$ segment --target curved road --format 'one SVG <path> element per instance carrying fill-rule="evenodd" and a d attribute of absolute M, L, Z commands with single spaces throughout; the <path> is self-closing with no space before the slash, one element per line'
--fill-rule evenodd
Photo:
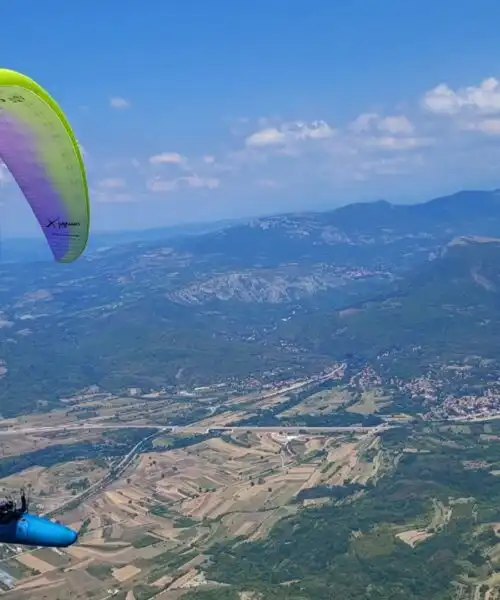
<path fill-rule="evenodd" d="M 163 432 L 167 428 L 159 428 L 156 432 L 142 439 L 120 460 L 118 464 L 113 466 L 110 471 L 100 480 L 79 494 L 74 496 L 54 509 L 41 515 L 50 518 L 65 509 L 73 503 L 80 503 L 109 484 L 120 476 L 131 463 L 140 450 L 142 445 Z"/>

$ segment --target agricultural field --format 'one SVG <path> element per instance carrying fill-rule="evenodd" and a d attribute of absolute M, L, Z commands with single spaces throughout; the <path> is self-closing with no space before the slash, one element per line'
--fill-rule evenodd
<path fill-rule="evenodd" d="M 237 539 L 262 540 L 282 518 L 296 514 L 302 502 L 297 500 L 301 493 L 319 485 L 342 485 L 344 481 L 365 481 L 376 474 L 374 464 L 362 457 L 368 448 L 377 453 L 377 437 L 372 435 L 294 435 L 240 430 L 234 433 L 211 438 L 185 448 L 159 450 L 166 440 L 159 438 L 160 446 L 138 456 L 119 480 L 58 518 L 81 531 L 78 545 L 62 550 L 45 549 L 12 556 L 1 564 L 0 568 L 17 579 L 16 586 L 7 595 L 14 600 L 42 599 L 48 596 L 59 599 L 102 598 L 104 589 L 115 597 L 126 599 L 157 596 L 163 600 L 173 599 L 190 590 L 209 585 L 201 568 L 212 546 Z M 84 462 L 80 465 L 74 462 L 20 474 L 11 484 L 30 474 L 35 491 L 39 482 L 62 493 L 77 466 L 81 473 L 90 466 Z M 303 505 L 321 500 L 305 499 Z M 94 479 L 103 474 L 96 469 Z"/>
<path fill-rule="evenodd" d="M 65 550 L 39 549 L 24 552 L 1 548 L 0 577 L 11 576 L 15 584 L 5 595 L 14 600 L 101 600 L 107 596 L 123 600 L 211 599 L 224 583 L 230 598 L 254 598 L 264 591 L 277 595 L 284 581 L 293 591 L 293 573 L 300 573 L 305 586 L 318 584 L 318 598 L 327 598 L 334 586 L 341 597 L 367 588 L 367 573 L 359 568 L 359 561 L 369 557 L 373 577 L 384 578 L 388 568 L 405 569 L 412 590 L 421 573 L 422 598 L 432 598 L 433 589 L 453 582 L 459 600 L 497 600 L 500 592 L 500 484 L 499 423 L 427 424 L 337 433 L 315 433 L 251 427 L 211 433 L 164 430 L 113 479 L 57 516 L 81 533 L 78 543 Z M 84 477 L 90 486 L 110 474 L 109 464 L 94 457 L 32 467 L 3 479 L 10 487 L 29 481 L 40 512 L 70 497 Z M 126 429 L 99 433 L 100 452 L 131 447 L 145 430 Z M 446 573 L 437 567 L 446 555 Z M 289 536 L 294 542 L 290 549 L 285 548 Z M 271 565 L 282 565 L 278 571 L 269 570 Z M 334 557 L 321 567 L 326 555 Z M 289 555 L 290 573 L 284 566 Z M 65 443 L 65 452 L 74 447 Z"/>
<path fill-rule="evenodd" d="M 311 395 L 294 407 L 280 414 L 284 417 L 289 417 L 306 414 L 315 415 L 324 415 L 332 413 L 351 402 L 351 395 L 348 390 L 339 387 L 320 391 Z"/>
<path fill-rule="evenodd" d="M 91 459 L 89 460 L 78 460 L 54 465 L 47 468 L 36 466 L 27 469 L 20 473 L 3 478 L 0 482 L 4 492 L 11 493 L 23 487 L 32 489 L 31 500 L 35 506 L 42 507 L 44 511 L 50 511 L 65 501 L 69 500 L 79 492 L 89 487 L 105 476 L 108 470 L 102 462 Z"/>
<path fill-rule="evenodd" d="M 72 431 L 106 424 L 147 425 L 153 423 L 157 425 L 182 425 L 188 422 L 199 421 L 205 417 L 209 417 L 214 407 L 224 402 L 225 398 L 220 399 L 213 395 L 201 396 L 194 398 L 179 396 L 171 396 L 164 394 L 124 397 L 98 392 L 88 392 L 75 397 L 64 400 L 64 407 L 55 409 L 49 412 L 28 414 L 14 419 L 2 419 L 2 426 L 0 430 L 34 428 L 38 429 L 69 426 Z"/>
<path fill-rule="evenodd" d="M 368 391 L 363 391 L 361 394 L 361 398 L 356 402 L 347 407 L 347 411 L 360 414 L 374 414 L 379 410 L 391 404 L 391 400 L 378 389 L 373 389 Z"/>
<path fill-rule="evenodd" d="M 457 600 L 497 600 L 500 595 L 500 503 L 490 501 L 498 492 L 500 422 L 396 425 L 384 427 L 319 430 L 312 428 L 244 425 L 216 431 L 221 427 L 269 410 L 292 419 L 302 416 L 326 416 L 339 411 L 371 415 L 391 401 L 376 388 L 350 391 L 345 385 L 315 390 L 309 395 L 230 398 L 222 411 L 214 398 L 154 398 L 145 415 L 143 398 L 86 398 L 48 416 L 57 423 L 72 423 L 57 431 L 29 431 L 22 435 L 4 435 L 0 460 L 0 486 L 7 491 L 30 485 L 33 509 L 41 513 L 58 508 L 57 518 L 81 532 L 78 543 L 67 549 L 38 549 L 28 551 L 0 546 L 0 585 L 8 600 L 145 600 L 210 599 L 224 590 L 224 597 L 257 600 L 265 590 L 279 599 L 283 584 L 294 594 L 294 573 L 300 573 L 305 586 L 313 583 L 314 593 L 325 599 L 333 588 L 341 598 L 365 588 L 368 580 L 354 557 L 369 558 L 371 569 L 408 568 L 408 578 L 417 577 L 430 557 L 449 556 L 446 578 L 456 586 Z M 152 428 L 150 423 L 170 418 L 184 422 L 190 402 L 196 415 L 192 426 Z M 422 589 L 432 598 L 432 578 L 440 585 L 439 572 L 424 571 Z M 269 564 L 285 565 L 284 556 L 289 556 L 291 571 L 269 572 Z M 135 446 L 139 447 L 122 469 L 115 465 Z M 353 583 L 344 588 L 338 559 Z M 326 554 L 337 558 L 315 573 Z M 74 424 L 91 411 L 95 411 L 83 427 Z M 289 549 L 283 548 L 289 535 L 294 542 Z M 115 429 L 98 428 L 106 423 L 115 423 Z"/>
<path fill-rule="evenodd" d="M 425 424 L 398 427 L 375 436 L 346 440 L 330 450 L 326 459 L 339 464 L 339 469 L 327 467 L 326 478 L 341 485 L 317 485 L 303 489 L 295 498 L 313 501 L 315 505 L 279 521 L 262 537 L 256 537 L 243 543 L 226 542 L 214 547 L 200 570 L 207 583 L 188 592 L 184 600 L 206 600 L 216 598 L 222 584 L 226 598 L 241 598 L 242 592 L 251 597 L 285 599 L 313 598 L 323 600 L 336 597 L 354 600 L 365 597 L 367 588 L 373 589 L 373 597 L 410 598 L 414 600 L 498 600 L 500 593 L 500 484 L 499 422 L 461 424 Z"/>

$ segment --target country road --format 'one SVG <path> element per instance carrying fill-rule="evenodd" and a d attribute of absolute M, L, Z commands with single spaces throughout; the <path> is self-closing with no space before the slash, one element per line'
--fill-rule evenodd
<path fill-rule="evenodd" d="M 121 458 L 118 464 L 113 466 L 110 472 L 106 474 L 103 478 L 89 487 L 79 494 L 73 497 L 52 510 L 41 514 L 48 518 L 52 517 L 74 503 L 79 504 L 105 487 L 121 476 L 125 469 L 129 466 L 144 444 L 156 436 L 162 433 L 166 428 L 162 427 L 152 434 L 144 438 L 134 445 L 134 446 L 125 456 Z"/>

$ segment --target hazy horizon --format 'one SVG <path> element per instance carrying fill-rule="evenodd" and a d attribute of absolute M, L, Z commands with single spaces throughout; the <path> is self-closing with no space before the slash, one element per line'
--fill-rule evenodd
<path fill-rule="evenodd" d="M 245 215 L 237 217 L 196 219 L 181 221 L 175 223 L 152 226 L 138 227 L 129 226 L 121 229 L 104 229 L 92 226 L 90 233 L 89 243 L 92 243 L 92 235 L 108 235 L 116 236 L 130 234 L 136 234 L 174 229 L 203 227 L 212 224 L 225 224 L 229 225 L 254 219 L 283 215 L 291 213 L 322 212 L 334 211 L 339 208 L 353 204 L 366 204 L 383 201 L 396 205 L 424 204 L 437 198 L 454 195 L 463 192 L 494 192 L 497 188 L 483 189 L 474 189 L 459 189 L 452 191 L 448 194 L 442 194 L 422 199 L 418 199 L 412 202 L 399 202 L 382 198 L 378 198 L 341 203 L 334 206 L 327 206 L 311 208 L 302 208 Z M 3 241 L 30 240 L 36 241 L 40 240 L 44 241 L 43 235 L 36 223 L 34 228 L 28 231 L 15 234 L 10 234 L 2 230 L 0 210 L 0 237 Z"/>

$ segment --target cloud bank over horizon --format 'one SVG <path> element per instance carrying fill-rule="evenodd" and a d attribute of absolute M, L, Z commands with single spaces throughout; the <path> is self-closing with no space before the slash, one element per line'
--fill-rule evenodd
<path fill-rule="evenodd" d="M 439 83 L 404 105 L 363 112 L 348 121 L 340 122 L 327 115 L 319 115 L 313 120 L 268 117 L 252 118 L 245 116 L 230 119 L 219 128 L 217 140 L 212 145 L 204 140 L 199 152 L 187 153 L 169 142 L 144 152 L 145 144 L 130 135 L 115 154 L 102 159 L 102 151 L 83 135 L 82 141 L 88 172 L 95 228 L 110 228 L 103 222 L 116 221 L 116 228 L 153 226 L 159 223 L 155 215 L 156 207 L 168 203 L 173 217 L 164 224 L 279 212 L 285 210 L 333 207 L 353 201 L 384 198 L 394 201 L 425 200 L 432 196 L 462 188 L 496 186 L 500 156 L 500 80 L 491 76 L 467 86 L 454 88 L 446 83 Z M 133 98 L 110 96 L 108 108 L 123 120 L 129 113 L 147 111 Z M 7 171 L 0 168 L 0 186 L 5 206 L 18 201 L 16 187 Z M 142 148 L 127 156 L 127 148 Z"/>
<path fill-rule="evenodd" d="M 321 115 L 315 120 L 285 120 L 278 117 L 264 117 L 253 119 L 244 116 L 233 120 L 225 133 L 224 150 L 208 146 L 198 155 L 187 156 L 167 145 L 154 154 L 136 159 L 135 167 L 124 173 L 118 168 L 116 176 L 135 185 L 143 200 L 181 201 L 188 191 L 211 192 L 212 200 L 228 193 L 236 203 L 239 195 L 247 196 L 250 189 L 255 194 L 282 194 L 321 188 L 323 194 L 329 194 L 332 204 L 368 197 L 396 197 L 404 186 L 411 188 L 413 182 L 425 177 L 430 180 L 447 180 L 452 187 L 468 186 L 497 174 L 500 157 L 500 81 L 494 77 L 488 77 L 475 84 L 454 89 L 444 82 L 430 88 L 405 106 L 405 110 L 365 111 L 349 122 L 340 123 Z M 98 201 L 116 203 L 123 190 L 108 186 Z M 246 209 L 247 215 L 253 211 L 250 204 Z M 303 208 L 308 208 L 304 198 Z"/>

